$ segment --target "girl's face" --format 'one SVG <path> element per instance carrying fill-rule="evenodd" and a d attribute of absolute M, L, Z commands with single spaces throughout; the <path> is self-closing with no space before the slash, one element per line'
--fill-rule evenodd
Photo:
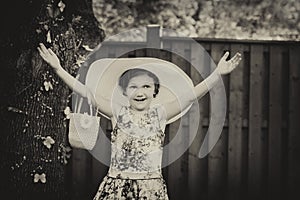
<path fill-rule="evenodd" d="M 125 93 L 128 98 L 131 107 L 135 110 L 140 111 L 147 110 L 150 106 L 150 104 L 153 98 L 154 90 L 154 82 L 152 78 L 147 75 L 140 75 L 134 77 L 129 80 Z"/>

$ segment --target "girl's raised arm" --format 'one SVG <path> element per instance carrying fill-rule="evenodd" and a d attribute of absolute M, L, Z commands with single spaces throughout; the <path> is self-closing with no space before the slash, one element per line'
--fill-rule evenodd
<path fill-rule="evenodd" d="M 103 113 L 107 116 L 111 117 L 112 113 L 110 104 L 111 104 L 109 100 L 104 98 L 95 100 L 94 96 L 90 90 L 83 84 L 63 69 L 57 56 L 49 47 L 48 49 L 43 45 L 45 44 L 41 44 L 38 48 L 39 53 L 42 58 L 53 68 L 56 73 L 68 86 L 71 90 L 86 98 L 96 107 Z"/>
<path fill-rule="evenodd" d="M 202 97 L 214 86 L 215 86 L 218 80 L 218 75 L 225 75 L 230 73 L 237 67 L 241 60 L 241 55 L 240 53 L 236 53 L 230 60 L 226 61 L 227 57 L 229 56 L 229 52 L 226 52 L 223 56 L 218 63 L 217 68 L 204 80 L 200 83 L 194 87 L 194 93 L 196 97 L 196 98 L 191 97 L 194 95 L 187 94 L 182 102 L 181 100 L 180 102 L 180 106 L 177 101 L 171 102 L 164 105 L 163 105 L 165 109 L 167 117 L 168 120 L 177 115 L 181 112 L 192 103 L 198 99 Z M 187 99 L 186 97 L 190 97 L 193 99 Z"/>
<path fill-rule="evenodd" d="M 236 53 L 230 60 L 226 61 L 227 57 L 229 56 L 229 52 L 226 52 L 223 56 L 218 63 L 217 68 L 203 81 L 194 87 L 195 95 L 198 97 L 196 98 L 200 98 L 203 96 L 208 92 L 211 87 L 215 86 L 218 80 L 218 75 L 225 75 L 230 73 L 237 67 L 241 60 L 241 55 L 240 53 Z"/>

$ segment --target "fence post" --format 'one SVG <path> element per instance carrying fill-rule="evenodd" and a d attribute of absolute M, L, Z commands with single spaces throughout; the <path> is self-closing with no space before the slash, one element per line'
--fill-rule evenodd
<path fill-rule="evenodd" d="M 250 54 L 250 74 L 249 103 L 249 127 L 248 150 L 248 195 L 249 199 L 263 199 L 264 186 L 263 181 L 264 172 L 263 168 L 266 163 L 265 158 L 264 146 L 265 144 L 263 140 L 262 125 L 262 112 L 263 78 L 263 69 L 264 65 L 263 50 L 263 45 L 251 45 Z"/>
<path fill-rule="evenodd" d="M 282 183 L 283 179 L 282 174 L 282 161 L 283 145 L 282 138 L 283 140 L 282 126 L 283 116 L 282 103 L 283 99 L 282 98 L 283 92 L 282 88 L 283 84 L 283 69 L 282 67 L 283 63 L 282 46 L 272 45 L 270 48 L 270 60 L 269 83 L 269 118 L 269 122 L 268 141 L 268 194 L 270 199 L 280 199 L 284 198 L 282 191 Z"/>
<path fill-rule="evenodd" d="M 294 45 L 289 47 L 289 57 L 290 61 L 289 72 L 289 106 L 288 110 L 289 114 L 289 128 L 287 145 L 288 147 L 288 155 L 284 155 L 288 157 L 288 168 L 287 172 L 288 186 L 288 191 L 287 198 L 290 198 L 294 196 L 299 195 L 299 188 L 298 188 L 300 181 L 300 162 L 299 158 L 300 150 L 300 144 L 299 146 L 300 137 L 299 133 L 300 125 L 299 121 L 300 115 L 300 104 L 299 106 L 300 95 L 299 90 L 300 92 L 300 56 L 299 58 L 300 49 L 299 45 Z"/>
<path fill-rule="evenodd" d="M 244 62 L 241 62 L 237 68 L 230 75 L 230 80 L 229 107 L 228 111 L 229 115 L 229 119 L 228 144 L 228 159 L 227 163 L 228 169 L 228 176 L 227 180 L 228 188 L 228 199 L 235 200 L 242 199 L 242 184 L 243 162 L 243 154 L 245 150 L 244 146 L 242 126 L 243 116 L 243 92 L 245 92 L 245 87 L 243 87 L 244 77 L 243 71 L 245 66 L 244 67 Z M 242 53 L 242 57 L 244 57 L 244 45 L 237 44 L 233 44 L 231 47 L 231 56 L 238 52 Z"/>
<path fill-rule="evenodd" d="M 146 44 L 147 42 L 147 48 L 153 48 L 160 49 L 161 47 L 160 30 L 160 25 L 152 24 L 154 25 L 148 25 L 147 28 L 147 35 L 146 40 L 147 38 Z"/>

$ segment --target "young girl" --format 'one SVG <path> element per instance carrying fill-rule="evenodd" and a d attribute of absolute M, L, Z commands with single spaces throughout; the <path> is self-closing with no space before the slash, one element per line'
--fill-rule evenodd
<path fill-rule="evenodd" d="M 100 95 L 96 99 L 90 90 L 65 71 L 61 66 L 59 60 L 50 48 L 48 50 L 42 43 L 38 49 L 41 56 L 54 70 L 63 81 L 74 91 L 80 95 L 89 99 L 93 105 L 97 107 L 102 113 L 110 118 L 112 123 L 113 129 L 111 137 L 111 161 L 108 173 L 104 178 L 94 199 L 155 199 L 168 200 L 166 185 L 161 172 L 162 149 L 164 138 L 164 130 L 167 121 L 180 113 L 193 102 L 207 93 L 209 89 L 206 83 L 212 85 L 217 82 L 216 73 L 223 75 L 231 72 L 239 63 L 241 59 L 241 55 L 237 52 L 229 61 L 225 61 L 229 54 L 227 51 L 219 62 L 214 72 L 203 81 L 194 87 L 194 95 L 187 95 L 191 98 L 179 103 L 176 101 L 171 101 L 167 103 L 152 105 L 151 103 L 158 94 L 160 89 L 160 81 L 156 75 L 148 70 L 136 68 L 125 71 L 120 77 L 118 83 L 123 93 L 128 98 L 129 106 L 120 105 L 116 100 L 109 99 Z"/>

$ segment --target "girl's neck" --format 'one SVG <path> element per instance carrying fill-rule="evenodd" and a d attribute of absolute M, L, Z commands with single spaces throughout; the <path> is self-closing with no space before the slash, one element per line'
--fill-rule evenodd
<path fill-rule="evenodd" d="M 148 109 L 140 110 L 136 110 L 131 107 L 129 107 L 129 113 L 128 113 L 133 123 L 134 124 L 140 127 L 140 128 L 144 126 L 145 126 L 145 125 L 148 120 L 149 123 L 149 107 Z"/>
<path fill-rule="evenodd" d="M 142 115 L 146 113 L 148 113 L 149 108 L 141 110 L 138 110 L 131 107 L 133 106 L 129 106 L 129 108 L 133 113 L 138 115 Z"/>

